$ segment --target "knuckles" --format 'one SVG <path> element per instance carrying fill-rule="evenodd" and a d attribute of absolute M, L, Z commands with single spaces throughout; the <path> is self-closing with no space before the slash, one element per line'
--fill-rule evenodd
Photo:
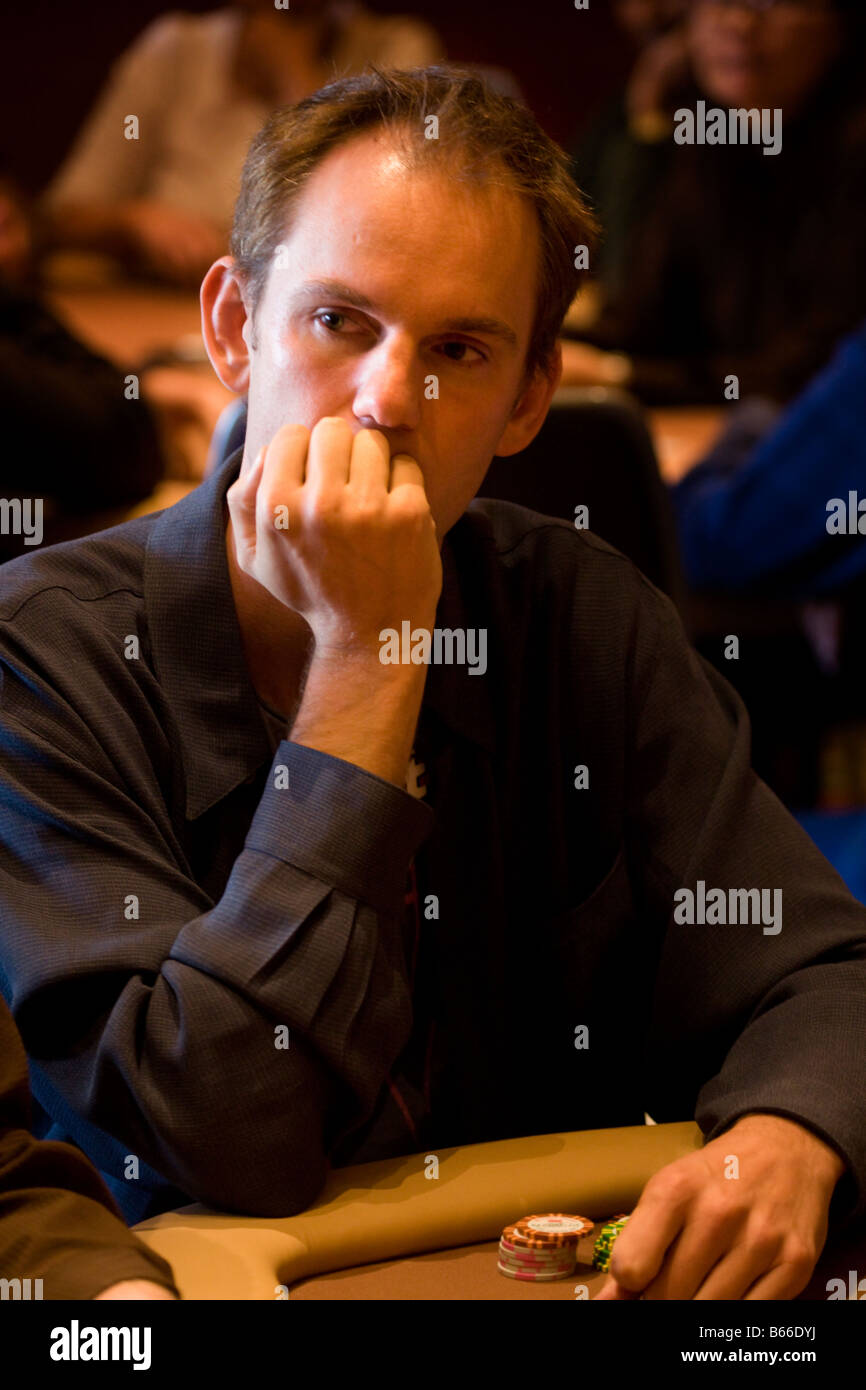
<path fill-rule="evenodd" d="M 820 1253 L 816 1243 L 796 1234 L 790 1234 L 783 1244 L 781 1263 L 790 1268 L 794 1278 L 806 1280 L 811 1275 Z"/>
<path fill-rule="evenodd" d="M 654 1199 L 674 1204 L 688 1201 L 702 1186 L 701 1173 L 692 1167 L 681 1162 L 674 1162 L 653 1175 L 646 1184 L 645 1193 Z"/>

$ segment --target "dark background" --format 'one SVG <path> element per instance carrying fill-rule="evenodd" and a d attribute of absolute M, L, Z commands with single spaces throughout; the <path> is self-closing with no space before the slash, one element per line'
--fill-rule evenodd
<path fill-rule="evenodd" d="M 111 63 L 153 18 L 171 11 L 206 12 L 223 6 L 201 0 L 166 5 L 158 0 L 55 0 L 18 2 L 14 15 L 4 15 L 2 82 L 0 86 L 0 154 L 19 183 L 30 192 L 39 192 L 58 166 L 102 84 Z M 575 131 L 614 88 L 628 69 L 630 52 L 611 22 L 607 0 L 591 0 L 588 11 L 576 11 L 571 0 L 370 0 L 367 7 L 377 12 L 412 14 L 432 24 L 446 45 L 448 58 L 502 66 L 512 70 L 538 119 L 553 137 L 568 145 Z"/>

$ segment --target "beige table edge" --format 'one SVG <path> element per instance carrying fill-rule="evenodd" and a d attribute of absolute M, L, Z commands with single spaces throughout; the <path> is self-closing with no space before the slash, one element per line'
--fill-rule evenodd
<path fill-rule="evenodd" d="M 299 1215 L 275 1219 L 225 1215 L 196 1204 L 152 1218 L 135 1227 L 137 1235 L 171 1264 L 184 1299 L 274 1300 L 278 1286 L 334 1270 L 495 1239 L 509 1220 L 538 1211 L 574 1211 L 594 1219 L 632 1208 L 648 1178 L 659 1168 L 702 1145 L 701 1131 L 691 1122 L 535 1136 L 438 1151 L 438 1178 L 426 1177 L 433 1165 L 421 1154 L 333 1171 L 316 1203 Z"/>

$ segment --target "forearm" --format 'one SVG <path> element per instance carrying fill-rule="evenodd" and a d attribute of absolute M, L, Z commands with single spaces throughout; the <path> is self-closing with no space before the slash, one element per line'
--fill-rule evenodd
<path fill-rule="evenodd" d="M 359 654 L 315 654 L 310 665 L 300 706 L 291 729 L 292 741 L 339 758 L 402 788 L 404 783 L 426 679 L 426 665 L 383 666 L 376 651 Z"/>

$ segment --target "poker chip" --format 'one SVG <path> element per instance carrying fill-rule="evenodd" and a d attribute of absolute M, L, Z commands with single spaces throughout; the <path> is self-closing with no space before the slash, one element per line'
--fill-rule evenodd
<path fill-rule="evenodd" d="M 512 1269 L 499 1262 L 497 1267 L 502 1274 L 513 1279 L 529 1282 L 540 1282 L 553 1281 L 571 1276 L 575 1267 L 574 1262 L 570 1267 L 559 1272 L 542 1273 L 538 1272 L 524 1272 Z"/>
<path fill-rule="evenodd" d="M 528 1245 L 514 1245 L 503 1236 L 499 1243 L 499 1251 L 506 1255 L 518 1255 L 524 1265 L 549 1265 L 552 1260 L 561 1259 L 571 1254 L 571 1245 L 563 1245 L 552 1250 L 544 1250 L 540 1247 L 533 1251 Z"/>
<path fill-rule="evenodd" d="M 499 1257 L 503 1263 L 519 1268 L 547 1270 L 575 1263 L 576 1253 L 573 1249 L 568 1247 L 560 1251 L 556 1251 L 545 1257 L 509 1246 L 500 1241 Z"/>
<path fill-rule="evenodd" d="M 562 1277 L 567 1274 L 571 1274 L 576 1265 L 576 1259 L 573 1254 L 567 1254 L 556 1261 L 552 1261 L 545 1264 L 530 1264 L 516 1256 L 500 1251 L 499 1258 L 499 1267 L 503 1272 L 508 1271 L 529 1279 L 535 1278 Z"/>
<path fill-rule="evenodd" d="M 628 1215 L 622 1215 L 606 1223 L 602 1226 L 594 1245 L 592 1257 L 592 1266 L 602 1272 L 608 1272 L 610 1267 L 613 1249 L 616 1240 L 629 1219 Z"/>
<path fill-rule="evenodd" d="M 526 1217 L 506 1227 L 502 1233 L 502 1238 L 518 1247 L 532 1249 L 560 1249 L 566 1246 L 576 1247 L 579 1238 L 593 1229 L 593 1223 L 584 1217 L 555 1213 Z"/>
<path fill-rule="evenodd" d="M 564 1278 L 573 1274 L 577 1260 L 577 1245 L 579 1238 L 593 1230 L 593 1223 L 582 1217 L 555 1213 L 527 1217 L 504 1228 L 500 1241 L 498 1267 L 499 1271 L 508 1277 L 526 1281 L 544 1281 Z"/>

